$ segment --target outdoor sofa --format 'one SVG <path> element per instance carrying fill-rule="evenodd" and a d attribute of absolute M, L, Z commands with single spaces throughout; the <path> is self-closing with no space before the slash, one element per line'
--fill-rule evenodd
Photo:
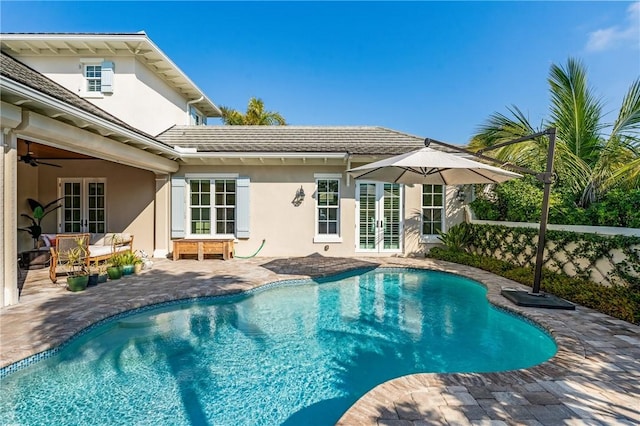
<path fill-rule="evenodd" d="M 120 252 L 133 251 L 133 245 L 134 235 L 126 233 L 115 233 L 97 234 L 81 233 L 79 234 L 43 234 L 43 239 L 50 250 L 51 256 L 49 276 L 54 284 L 57 280 L 57 266 L 63 266 L 68 259 L 67 254 L 71 249 L 78 246 L 78 242 L 84 247 L 88 254 L 86 261 L 87 266 L 93 262 L 107 261 L 116 253 Z"/>

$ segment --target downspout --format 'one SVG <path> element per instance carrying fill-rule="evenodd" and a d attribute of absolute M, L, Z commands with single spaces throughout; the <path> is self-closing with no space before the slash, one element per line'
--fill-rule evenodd
<path fill-rule="evenodd" d="M 191 124 L 189 123 L 190 119 L 190 106 L 195 103 L 202 101 L 204 99 L 204 95 L 199 98 L 194 100 L 188 101 L 187 100 L 186 109 L 186 113 L 187 119 L 185 124 L 187 125 Z"/>

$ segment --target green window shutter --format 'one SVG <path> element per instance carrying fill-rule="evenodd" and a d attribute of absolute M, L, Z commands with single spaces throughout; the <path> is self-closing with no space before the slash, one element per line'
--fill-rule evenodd
<path fill-rule="evenodd" d="M 186 218 L 186 181 L 184 177 L 171 177 L 171 238 L 182 238 L 185 236 Z"/>
<path fill-rule="evenodd" d="M 249 177 L 238 177 L 236 183 L 236 192 L 237 190 L 236 199 L 236 238 L 250 238 L 249 229 L 250 207 L 249 197 L 250 187 L 249 189 L 250 181 Z"/>
<path fill-rule="evenodd" d="M 113 93 L 113 83 L 114 67 L 114 63 L 110 61 L 104 61 L 101 65 L 101 92 L 106 93 Z"/>

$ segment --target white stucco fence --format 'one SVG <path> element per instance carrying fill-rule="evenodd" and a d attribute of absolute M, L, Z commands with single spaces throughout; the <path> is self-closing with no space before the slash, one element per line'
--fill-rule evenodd
<path fill-rule="evenodd" d="M 564 231 L 575 233 L 606 235 L 618 235 L 632 237 L 640 237 L 640 229 L 636 228 L 609 227 L 599 226 L 564 225 L 548 224 L 547 230 Z M 611 262 L 618 263 L 626 260 L 626 255 L 620 250 L 612 250 L 611 255 L 611 259 L 602 258 L 595 263 L 590 269 L 590 279 L 595 282 L 606 285 L 610 285 L 612 281 L 610 275 L 614 267 Z M 482 220 L 474 219 L 470 210 L 467 210 L 467 219 L 471 224 L 502 226 L 512 228 L 530 228 L 539 229 L 539 223 L 509 222 Z M 591 263 L 586 259 L 577 259 L 577 265 L 573 265 L 569 262 L 562 268 L 564 273 L 570 276 L 576 275 L 576 270 L 575 266 L 586 267 Z M 575 247 L 575 243 L 567 247 L 570 251 Z M 548 263 L 544 265 L 553 269 L 558 269 Z M 502 257 L 500 252 L 493 254 L 498 258 Z M 634 246 L 635 251 L 640 251 L 640 246 Z M 563 255 L 558 260 L 562 261 L 566 260 Z"/>

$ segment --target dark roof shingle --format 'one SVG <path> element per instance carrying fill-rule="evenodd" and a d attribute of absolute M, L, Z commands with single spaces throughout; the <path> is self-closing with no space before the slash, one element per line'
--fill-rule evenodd
<path fill-rule="evenodd" d="M 353 155 L 396 155 L 424 147 L 424 138 L 381 127 L 337 126 L 173 126 L 156 137 L 169 145 L 184 148 L 196 148 L 198 152 L 275 153 L 349 153 Z M 437 149 L 449 150 L 442 147 L 436 147 Z"/>

